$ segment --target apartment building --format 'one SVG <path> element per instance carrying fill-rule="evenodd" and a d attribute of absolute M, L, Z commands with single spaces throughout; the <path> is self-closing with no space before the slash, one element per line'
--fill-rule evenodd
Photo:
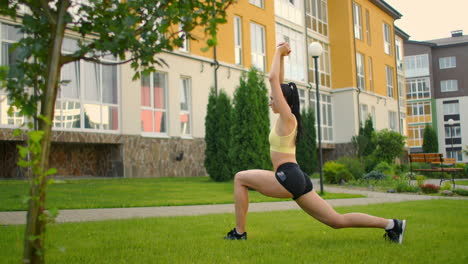
<path fill-rule="evenodd" d="M 298 85 L 302 107 L 311 107 L 316 111 L 315 65 L 306 48 L 313 42 L 320 42 L 324 49 L 318 61 L 322 137 L 325 159 L 350 154 L 350 139 L 358 133 L 359 125 L 368 115 L 372 116 L 376 129 L 390 128 L 399 131 L 405 127 L 404 82 L 402 75 L 403 42 L 409 37 L 392 23 L 402 15 L 384 1 L 370 0 L 343 1 L 337 0 L 240 0 L 228 10 L 227 23 L 219 26 L 217 47 L 202 53 L 203 41 L 187 40 L 181 48 L 155 55 L 164 59 L 171 67 L 158 67 L 156 72 L 137 81 L 132 80 L 134 72 L 129 65 L 105 66 L 83 61 L 64 66 L 61 79 L 72 81 L 62 86 L 57 99 L 54 123 L 51 165 L 59 170 L 57 175 L 147 177 L 207 175 L 203 166 L 204 154 L 204 121 L 210 88 L 222 89 L 232 96 L 243 72 L 254 66 L 264 73 L 268 72 L 277 42 L 288 41 L 292 49 L 291 55 L 285 59 L 285 81 L 294 81 Z M 5 169 L 0 172 L 0 177 L 20 177 L 23 172 L 15 166 L 17 140 L 11 133 L 24 120 L 16 113 L 7 115 L 8 102 L 4 91 L 0 90 L 0 166 Z M 0 18 L 1 47 L 11 45 L 21 37 L 9 18 Z M 63 46 L 64 52 L 72 52 L 76 47 L 76 36 L 69 32 Z M 0 58 L 3 65 L 12 64 L 14 54 L 2 53 Z M 116 61 L 109 56 L 108 61 Z"/>
<path fill-rule="evenodd" d="M 218 27 L 218 47 L 203 53 L 204 41 L 187 40 L 180 49 L 155 55 L 164 59 L 170 67 L 158 67 L 156 72 L 137 81 L 132 80 L 134 72 L 128 64 L 117 66 L 105 66 L 83 61 L 66 65 L 62 71 L 62 79 L 71 81 L 62 86 L 56 105 L 50 166 L 58 169 L 58 175 L 75 176 L 119 176 L 130 177 L 195 176 L 207 175 L 203 166 L 204 154 L 204 121 L 210 88 L 215 87 L 226 90 L 228 94 L 233 94 L 242 72 L 253 66 L 267 73 L 275 50 L 275 33 L 274 2 L 261 0 L 242 0 L 228 8 L 227 23 Z M 20 142 L 12 133 L 13 129 L 23 122 L 23 118 L 15 113 L 7 115 L 9 105 L 4 89 L 0 91 L 0 177 L 22 177 L 24 172 L 16 166 L 17 155 L 16 144 Z M 8 51 L 7 47 L 20 39 L 20 34 L 11 19 L 0 17 L 0 23 L 2 50 Z M 76 35 L 69 31 L 63 45 L 63 52 L 72 52 L 76 47 Z M 14 63 L 14 54 L 1 52 L 2 66 Z M 109 56 L 108 61 L 116 61 Z M 203 38 L 202 32 L 198 37 Z"/>
<path fill-rule="evenodd" d="M 400 97 L 404 94 L 404 80 L 402 76 L 403 40 L 409 36 L 394 26 L 394 21 L 402 16 L 398 11 L 384 1 L 372 0 L 359 0 L 351 1 L 329 0 L 328 4 L 329 10 L 329 21 L 331 62 L 332 76 L 331 76 L 335 123 L 335 139 L 336 147 L 345 146 L 359 130 L 359 126 L 369 115 L 372 119 L 376 130 L 389 129 L 400 132 L 405 123 L 404 102 Z"/>
<path fill-rule="evenodd" d="M 468 37 L 460 31 L 453 31 L 451 37 L 424 41 L 406 41 L 405 48 L 406 73 L 408 109 L 408 143 L 411 152 L 422 152 L 423 130 L 428 123 L 436 129 L 438 135 L 439 149 L 446 157 L 453 157 L 460 161 L 466 162 L 468 157 L 461 151 L 468 141 L 468 118 L 465 112 L 468 107 L 468 78 L 466 71 L 468 64 Z"/>

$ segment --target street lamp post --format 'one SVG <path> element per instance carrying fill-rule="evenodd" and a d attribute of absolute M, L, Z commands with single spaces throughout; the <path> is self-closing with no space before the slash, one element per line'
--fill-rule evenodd
<path fill-rule="evenodd" d="M 308 47 L 309 55 L 314 58 L 315 70 L 316 93 L 317 125 L 318 136 L 319 154 L 319 161 L 320 183 L 320 193 L 323 194 L 323 168 L 322 170 L 323 164 L 322 154 L 321 137 L 321 125 L 320 102 L 319 84 L 318 63 L 318 57 L 323 53 L 323 49 L 320 43 L 316 42 L 312 42 Z"/>
<path fill-rule="evenodd" d="M 453 129 L 454 121 L 453 119 L 449 119 L 448 122 L 448 124 L 450 128 L 451 144 L 451 158 L 454 158 L 453 140 Z"/>

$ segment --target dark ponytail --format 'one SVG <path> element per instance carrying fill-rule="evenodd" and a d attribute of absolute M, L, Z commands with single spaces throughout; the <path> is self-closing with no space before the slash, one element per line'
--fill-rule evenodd
<path fill-rule="evenodd" d="M 290 107 L 292 112 L 296 118 L 297 122 L 297 129 L 296 144 L 298 141 L 302 134 L 302 126 L 300 108 L 300 104 L 299 93 L 296 84 L 292 82 L 291 82 L 287 84 L 281 84 L 282 91 L 284 96 L 285 96 L 287 102 Z"/>

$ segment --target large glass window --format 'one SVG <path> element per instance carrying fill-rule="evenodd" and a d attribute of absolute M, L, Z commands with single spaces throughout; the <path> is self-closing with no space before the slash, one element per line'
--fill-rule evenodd
<path fill-rule="evenodd" d="M 332 115 L 333 117 L 332 107 L 331 96 L 321 94 L 320 103 L 321 109 L 320 107 L 321 120 L 322 140 L 325 142 L 333 142 L 333 120 Z M 309 107 L 313 108 L 317 121 L 316 100 L 316 95 L 315 91 L 309 91 Z M 315 128 L 317 131 L 316 123 Z"/>
<path fill-rule="evenodd" d="M 162 72 L 158 72 L 147 75 L 142 75 L 141 80 L 141 112 L 142 132 L 160 134 L 167 134 L 167 92 L 168 88 L 167 78 L 167 74 Z"/>
<path fill-rule="evenodd" d="M 439 65 L 440 69 L 456 68 L 456 57 L 452 56 L 450 57 L 445 57 L 439 58 Z"/>
<path fill-rule="evenodd" d="M 54 128 L 63 129 L 78 129 L 83 128 L 96 130 L 115 131 L 119 129 L 119 124 L 118 69 L 116 65 L 103 65 L 92 62 L 81 61 L 66 64 L 62 67 L 61 76 L 62 81 L 55 106 Z M 63 44 L 63 53 L 73 53 L 77 48 L 77 41 L 66 37 Z M 117 62 L 116 58 L 110 56 L 106 56 L 100 60 L 107 63 L 113 63 Z"/>
<path fill-rule="evenodd" d="M 353 5 L 353 9 L 354 27 L 354 32 L 355 38 L 363 40 L 362 25 L 362 12 L 361 7 L 359 4 L 355 3 Z"/>
<path fill-rule="evenodd" d="M 460 114 L 459 107 L 459 102 L 443 102 L 443 111 L 444 115 L 456 115 Z"/>
<path fill-rule="evenodd" d="M 417 79 L 410 79 L 406 81 L 406 90 L 407 98 L 408 100 L 421 99 L 428 99 L 431 97 L 430 86 L 429 78 L 419 78 Z"/>
<path fill-rule="evenodd" d="M 187 77 L 182 77 L 180 80 L 180 112 L 181 136 L 183 137 L 187 137 L 191 136 L 191 83 L 191 79 Z"/>
<path fill-rule="evenodd" d="M 408 127 L 408 137 L 407 141 L 409 146 L 412 147 L 418 147 L 422 146 L 424 134 L 425 127 L 426 125 L 412 125 Z"/>
<path fill-rule="evenodd" d="M 243 61 L 242 59 L 243 55 L 242 48 L 242 21 L 240 17 L 236 16 L 234 18 L 234 31 L 235 57 L 235 64 L 240 65 L 242 65 Z"/>
<path fill-rule="evenodd" d="M 428 54 L 419 54 L 421 55 L 407 56 L 405 58 L 405 77 L 408 78 L 416 77 L 421 76 L 428 76 L 429 74 L 429 59 Z"/>
<path fill-rule="evenodd" d="M 265 36 L 265 31 L 264 27 L 255 23 L 251 23 L 251 28 L 250 26 L 251 34 L 251 50 L 252 66 L 256 66 L 259 70 L 264 71 L 266 70 L 266 59 Z"/>
<path fill-rule="evenodd" d="M 365 90 L 365 72 L 364 59 L 364 55 L 360 53 L 356 53 L 357 80 L 357 83 L 358 89 L 363 90 Z"/>
<path fill-rule="evenodd" d="M 187 52 L 189 52 L 189 40 L 186 33 L 182 31 L 182 27 L 179 23 L 179 37 L 183 37 L 183 40 L 182 45 L 183 46 L 179 47 L 179 50 Z"/>
<path fill-rule="evenodd" d="M 389 55 L 392 55 L 392 45 L 391 28 L 389 24 L 383 23 L 383 29 L 384 37 L 383 35 L 384 41 L 384 52 Z"/>
<path fill-rule="evenodd" d="M 456 124 L 452 126 L 446 125 L 445 128 L 445 139 L 452 139 L 452 137 L 455 138 L 460 138 L 461 136 L 461 129 L 460 124 Z"/>
<path fill-rule="evenodd" d="M 415 102 L 413 103 L 408 103 L 407 106 L 407 114 L 410 123 L 418 123 L 430 121 L 427 117 L 430 117 L 432 113 L 431 108 L 431 103 L 429 102 Z"/>
<path fill-rule="evenodd" d="M 440 84 L 441 88 L 441 92 L 449 92 L 458 91 L 458 80 L 442 80 Z"/>
<path fill-rule="evenodd" d="M 306 24 L 308 28 L 317 33 L 328 37 L 328 13 L 327 0 L 306 0 Z"/>
<path fill-rule="evenodd" d="M 276 38 L 278 42 L 285 41 L 289 42 L 292 53 L 284 59 L 284 74 L 286 79 L 294 80 L 299 81 L 305 81 L 305 56 L 303 56 L 304 47 L 303 34 L 301 33 L 276 23 Z"/>
<path fill-rule="evenodd" d="M 322 86 L 331 88 L 331 75 L 330 52 L 330 45 L 324 42 L 312 38 L 308 38 L 308 45 L 313 42 L 318 42 L 322 45 L 323 49 L 322 55 L 318 58 L 319 72 L 319 85 Z M 315 63 L 313 58 L 309 55 L 309 66 L 308 77 L 308 81 L 315 84 Z"/>
<path fill-rule="evenodd" d="M 19 50 L 17 49 L 13 51 L 12 48 L 14 43 L 18 42 L 22 37 L 22 35 L 19 30 L 15 27 L 11 25 L 0 23 L 1 38 L 0 40 L 1 44 L 1 48 L 0 61 L 2 66 L 13 66 L 16 62 Z M 13 107 L 13 111 L 10 115 L 8 113 L 11 103 L 7 98 L 6 92 L 4 89 L 0 89 L 0 126 L 14 127 L 18 127 L 24 123 L 24 117 L 18 113 L 20 111 Z"/>
<path fill-rule="evenodd" d="M 391 98 L 394 98 L 394 81 L 393 68 L 389 66 L 386 65 L 386 70 L 387 88 L 387 96 Z"/>
<path fill-rule="evenodd" d="M 374 88 L 373 71 L 373 64 L 372 59 L 370 56 L 368 59 L 369 78 L 369 90 L 372 92 L 374 92 Z"/>
<path fill-rule="evenodd" d="M 364 104 L 361 104 L 360 107 L 360 125 L 363 126 L 365 125 L 365 123 L 369 116 L 369 112 L 368 105 Z"/>

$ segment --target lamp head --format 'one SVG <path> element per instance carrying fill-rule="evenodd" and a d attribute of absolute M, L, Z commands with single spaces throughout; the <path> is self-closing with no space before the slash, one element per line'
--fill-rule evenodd
<path fill-rule="evenodd" d="M 313 42 L 308 46 L 309 55 L 313 57 L 317 57 L 321 55 L 323 51 L 323 49 L 320 43 L 318 42 Z"/>
<path fill-rule="evenodd" d="M 448 124 L 452 126 L 454 124 L 454 120 L 453 119 L 449 119 L 448 122 Z"/>

